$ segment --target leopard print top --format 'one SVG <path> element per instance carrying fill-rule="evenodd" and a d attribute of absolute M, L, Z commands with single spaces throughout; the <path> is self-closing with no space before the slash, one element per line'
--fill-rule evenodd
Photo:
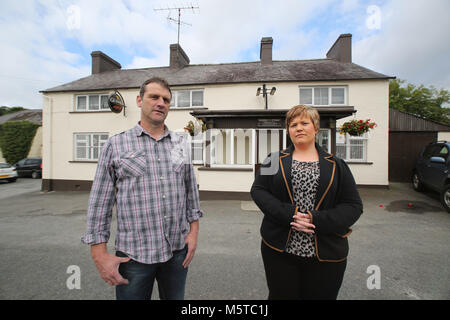
<path fill-rule="evenodd" d="M 293 159 L 292 168 L 292 182 L 294 199 L 295 205 L 299 207 L 298 212 L 304 213 L 314 208 L 316 194 L 319 183 L 320 172 L 319 161 L 311 162 L 301 162 Z M 314 235 L 297 231 L 293 229 L 291 231 L 291 236 L 287 247 L 286 252 L 303 257 L 315 257 Z"/>

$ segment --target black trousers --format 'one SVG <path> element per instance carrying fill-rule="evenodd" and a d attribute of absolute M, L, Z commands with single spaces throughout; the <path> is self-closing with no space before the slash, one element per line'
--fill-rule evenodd
<path fill-rule="evenodd" d="M 320 262 L 315 258 L 304 258 L 287 253 L 277 251 L 270 248 L 262 241 L 261 250 L 269 293 L 268 300 L 336 300 L 342 283 L 347 262 L 345 260 L 341 262 Z"/>

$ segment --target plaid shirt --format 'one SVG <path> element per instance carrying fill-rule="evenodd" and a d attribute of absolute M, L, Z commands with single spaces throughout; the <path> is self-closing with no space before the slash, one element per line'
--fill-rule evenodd
<path fill-rule="evenodd" d="M 199 196 L 193 168 L 190 159 L 190 148 L 183 136 L 173 133 L 166 128 L 164 133 L 157 141 L 152 137 L 138 124 L 134 128 L 110 137 L 103 147 L 91 191 L 87 216 L 87 234 L 80 240 L 89 245 L 108 242 L 110 235 L 110 227 L 112 215 L 112 208 L 116 203 L 117 217 L 117 232 L 115 244 L 116 250 L 124 252 L 132 259 L 142 263 L 151 264 L 168 261 L 172 256 L 172 252 L 184 248 L 185 238 L 190 230 L 189 224 L 203 216 L 199 203 Z"/>

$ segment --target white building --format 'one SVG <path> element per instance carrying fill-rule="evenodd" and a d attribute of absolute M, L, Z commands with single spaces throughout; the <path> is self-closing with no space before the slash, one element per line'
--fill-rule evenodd
<path fill-rule="evenodd" d="M 320 144 L 347 161 L 355 177 L 357 184 L 384 187 L 388 186 L 389 79 L 394 77 L 380 74 L 351 62 L 351 34 L 343 34 L 336 41 L 323 59 L 284 61 L 272 60 L 272 38 L 263 38 L 261 42 L 260 61 L 241 63 L 191 65 L 185 51 L 178 45 L 170 45 L 170 66 L 164 67 L 122 70 L 120 64 L 98 50 L 92 53 L 92 74 L 87 77 L 43 91 L 43 145 L 43 190 L 89 190 L 95 173 L 97 160 L 103 143 L 110 136 L 133 127 L 140 119 L 140 109 L 135 105 L 140 86 L 148 77 L 159 76 L 165 78 L 171 86 L 173 93 L 173 101 L 166 123 L 171 130 L 182 130 L 190 120 L 202 119 L 209 129 L 201 138 L 192 140 L 193 154 L 201 199 L 216 198 L 248 199 L 255 168 L 271 151 L 286 147 L 289 142 L 284 126 L 284 116 L 288 109 L 299 104 L 311 105 L 317 108 L 321 116 L 321 128 L 318 138 Z M 335 132 L 341 123 L 354 117 L 365 120 L 369 118 L 378 124 L 375 130 L 361 137 L 344 136 Z M 117 89 L 125 99 L 126 113 L 116 114 L 111 112 L 106 104 L 107 96 Z M 268 92 L 275 86 L 276 92 L 265 99 L 262 94 L 257 95 L 257 88 L 262 89 L 264 84 Z"/>

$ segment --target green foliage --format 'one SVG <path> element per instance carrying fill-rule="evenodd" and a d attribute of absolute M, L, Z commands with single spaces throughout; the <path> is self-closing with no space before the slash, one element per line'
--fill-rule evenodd
<path fill-rule="evenodd" d="M 34 137 L 37 129 L 40 125 L 27 121 L 8 121 L 1 125 L 0 126 L 0 146 L 3 156 L 8 163 L 13 164 L 22 159 L 27 157 Z"/>
<path fill-rule="evenodd" d="M 426 87 L 422 85 L 418 86 L 409 83 L 405 85 L 405 80 L 395 79 L 390 81 L 390 108 L 396 109 L 402 111 L 418 116 L 425 119 L 448 125 L 450 125 L 450 108 L 446 108 L 442 105 L 448 104 L 450 100 L 450 95 L 449 91 L 443 89 L 439 90 L 432 86 Z"/>
<path fill-rule="evenodd" d="M 24 108 L 19 106 L 14 107 L 2 106 L 0 108 L 0 116 L 16 112 L 24 110 L 28 110 Z"/>

